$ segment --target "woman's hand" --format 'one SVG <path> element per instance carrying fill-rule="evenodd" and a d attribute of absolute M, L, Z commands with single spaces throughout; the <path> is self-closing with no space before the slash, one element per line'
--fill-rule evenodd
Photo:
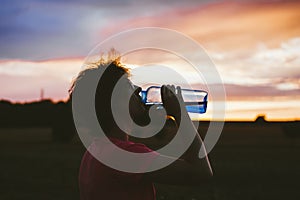
<path fill-rule="evenodd" d="M 178 86 L 176 89 L 174 85 L 163 85 L 161 88 L 161 96 L 163 104 L 164 107 L 167 113 L 167 115 L 171 115 L 172 116 L 176 119 L 177 123 L 179 123 L 181 119 L 181 113 L 185 111 L 184 103 L 183 100 L 181 92 L 181 88 Z M 183 108 L 184 108 L 184 109 L 180 109 Z"/>

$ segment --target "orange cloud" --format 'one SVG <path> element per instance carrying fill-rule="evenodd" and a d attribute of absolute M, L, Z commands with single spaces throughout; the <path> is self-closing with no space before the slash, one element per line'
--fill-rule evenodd
<path fill-rule="evenodd" d="M 101 31 L 100 34 L 109 35 L 130 28 L 149 26 L 155 26 L 174 29 L 184 33 L 195 39 L 206 48 L 211 51 L 226 51 L 231 50 L 253 48 L 259 43 L 263 42 L 270 47 L 277 47 L 281 42 L 300 35 L 300 2 L 293 1 L 291 2 L 257 3 L 246 2 L 248 3 L 227 2 L 204 5 L 200 5 L 197 7 L 165 11 L 159 15 L 139 18 L 127 21 L 120 24 L 114 24 Z"/>

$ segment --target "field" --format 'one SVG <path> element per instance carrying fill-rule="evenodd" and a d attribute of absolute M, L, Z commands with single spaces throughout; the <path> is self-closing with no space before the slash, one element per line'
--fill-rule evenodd
<path fill-rule="evenodd" d="M 218 143 L 210 154 L 215 173 L 213 184 L 194 187 L 184 187 L 156 184 L 158 199 L 185 200 L 196 200 L 200 199 L 223 200 L 272 199 L 300 199 L 300 137 L 288 137 L 283 131 L 281 126 L 277 124 L 265 126 L 261 125 L 246 125 L 233 124 L 226 126 Z M 77 139 L 68 144 L 56 143 L 51 142 L 51 128 L 27 128 L 25 129 L 0 129 L 0 199 L 4 200 L 27 199 L 34 200 L 38 199 L 73 200 L 79 199 L 79 195 L 77 179 L 80 161 L 85 149 Z"/>

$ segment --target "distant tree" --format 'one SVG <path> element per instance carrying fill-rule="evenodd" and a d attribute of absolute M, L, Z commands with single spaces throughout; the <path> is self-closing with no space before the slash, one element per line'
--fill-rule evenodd
<path fill-rule="evenodd" d="M 69 101 L 67 102 L 60 102 L 56 104 L 56 106 L 55 110 L 53 114 L 53 118 L 54 120 L 52 125 L 53 139 L 56 142 L 69 142 L 74 136 L 76 132 L 74 124 L 72 115 L 71 102 Z"/>
<path fill-rule="evenodd" d="M 266 116 L 264 115 L 258 115 L 255 121 L 255 123 L 259 124 L 263 124 L 266 123 L 266 118 L 265 120 Z"/>
<path fill-rule="evenodd" d="M 73 123 L 71 105 L 70 101 L 66 102 L 59 102 L 55 104 L 49 99 L 44 99 L 41 101 L 26 103 L 12 103 L 8 101 L 4 100 L 0 101 L 0 127 L 8 128 L 12 128 L 37 127 L 51 127 L 53 135 L 53 140 L 57 142 L 69 142 L 73 138 L 75 133 L 75 129 Z"/>

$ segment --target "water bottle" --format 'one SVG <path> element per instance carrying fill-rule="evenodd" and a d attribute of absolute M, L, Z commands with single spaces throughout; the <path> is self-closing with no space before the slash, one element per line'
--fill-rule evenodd
<path fill-rule="evenodd" d="M 208 93 L 206 91 L 202 90 L 181 89 L 183 99 L 186 106 L 186 108 L 187 112 L 194 113 L 205 113 L 207 108 L 207 97 Z M 140 95 L 142 98 L 143 103 L 147 105 L 152 105 L 156 104 L 157 105 L 162 105 L 161 94 L 161 87 L 159 86 L 150 86 L 145 90 L 141 91 Z"/>

